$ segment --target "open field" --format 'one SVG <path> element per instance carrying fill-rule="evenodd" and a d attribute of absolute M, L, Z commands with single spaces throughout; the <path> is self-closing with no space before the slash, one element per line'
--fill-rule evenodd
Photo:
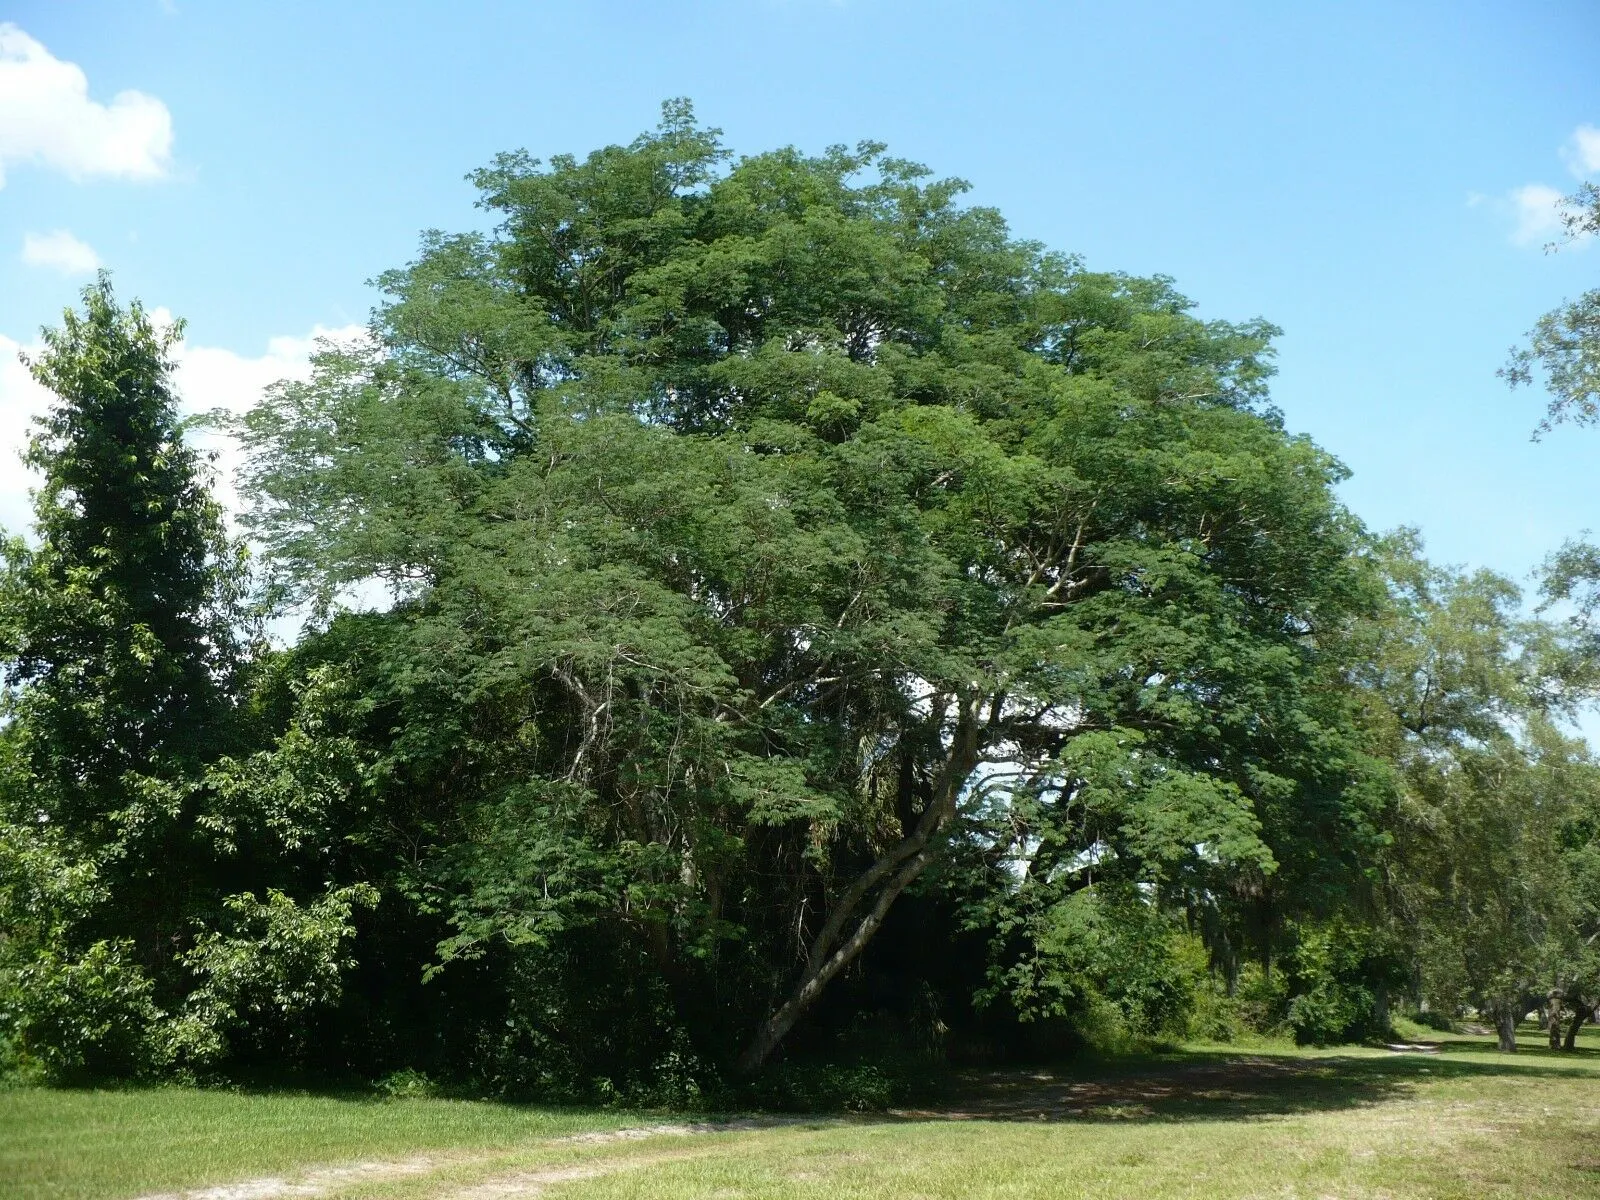
<path fill-rule="evenodd" d="M 779 1118 L 697 1123 L 626 1113 L 575 1112 L 431 1100 L 384 1101 L 167 1089 L 87 1092 L 23 1090 L 0 1093 L 0 1195 L 55 1200 L 165 1195 L 220 1200 L 458 1197 L 473 1200 L 539 1195 L 673 1200 L 680 1197 L 1112 1197 L 1600 1197 L 1600 1039 L 1591 1035 L 1578 1055 L 1553 1056 L 1538 1046 L 1531 1033 L 1515 1058 L 1497 1055 L 1485 1039 L 1446 1037 L 1435 1055 L 1346 1048 L 1330 1051 L 1205 1047 L 1093 1071 L 1015 1071 L 966 1074 L 947 1105 L 868 1118 Z"/>

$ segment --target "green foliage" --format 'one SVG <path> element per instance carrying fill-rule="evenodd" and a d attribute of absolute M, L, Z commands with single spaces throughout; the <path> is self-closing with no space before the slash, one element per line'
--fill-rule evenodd
<path fill-rule="evenodd" d="M 4 990 L 10 1056 L 24 1076 L 37 1072 L 53 1080 L 75 1082 L 107 1077 L 142 1075 L 164 1065 L 163 1049 L 154 1035 L 162 1014 L 153 1001 L 153 983 L 137 965 L 130 942 L 96 941 L 71 958 L 53 947 L 32 955 L 22 964 L 6 969 L 0 983 Z"/>
<path fill-rule="evenodd" d="M 411 1068 L 403 1068 L 387 1074 L 376 1083 L 377 1090 L 385 1097 L 393 1100 L 430 1098 L 436 1096 L 438 1091 L 437 1085 L 424 1073 Z"/>
<path fill-rule="evenodd" d="M 1389 1032 L 1384 996 L 1408 983 L 1405 961 L 1394 946 L 1385 944 L 1381 931 L 1342 922 L 1316 927 L 1303 926 L 1297 929 L 1292 955 L 1285 964 L 1289 996 L 1284 1020 L 1299 1044 L 1321 1045 L 1382 1037 Z"/>
<path fill-rule="evenodd" d="M 1205 975 L 1205 963 L 1197 962 L 1184 929 L 1142 893 L 1097 884 L 1070 891 L 1059 901 L 1043 906 L 1023 892 L 993 924 L 996 934 L 989 987 L 979 994 L 979 1003 L 990 1004 L 1003 999 L 1025 1021 L 1057 1017 L 1077 1023 L 1091 1042 L 1186 1036 L 1195 993 Z"/>
<path fill-rule="evenodd" d="M 739 1098 L 762 1108 L 776 1111 L 869 1113 L 882 1112 L 914 1094 L 914 1083 L 878 1061 L 782 1064 L 765 1073 L 754 1085 L 744 1090 Z"/>
<path fill-rule="evenodd" d="M 1385 703 L 1386 749 L 1405 787 L 1394 825 L 1394 850 L 1385 856 L 1392 937 L 1409 942 L 1420 994 L 1434 1006 L 1452 1012 L 1471 1005 L 1498 1023 L 1507 1050 L 1518 1018 L 1551 989 L 1565 993 L 1584 972 L 1584 942 L 1599 926 L 1586 924 L 1574 899 L 1583 892 L 1595 789 L 1600 780 L 1585 746 L 1562 733 L 1558 725 L 1593 689 L 1591 641 L 1582 617 L 1563 625 L 1525 619 L 1516 612 L 1521 596 L 1509 582 L 1485 573 L 1467 577 L 1427 568 L 1402 546 L 1390 563 L 1397 603 L 1373 653 L 1373 685 Z"/>
<path fill-rule="evenodd" d="M 150 830 L 148 815 L 128 809 L 124 778 L 192 770 L 216 745 L 209 737 L 235 663 L 240 550 L 226 542 L 218 506 L 205 491 L 204 466 L 185 444 L 167 378 L 179 326 L 157 331 L 140 305 L 120 308 L 104 275 L 84 292 L 82 313 L 67 311 L 61 328 L 45 331 L 45 351 L 30 366 L 35 379 L 59 398 L 30 443 L 26 461 L 44 476 L 35 498 L 37 545 L 14 539 L 4 545 L 5 576 L 0 585 L 0 659 L 5 662 L 10 717 L 29 767 L 35 809 L 98 847 Z"/>
<path fill-rule="evenodd" d="M 475 1092 L 521 1101 L 667 1106 L 691 1104 L 716 1082 L 717 1072 L 697 1052 L 668 982 L 653 974 L 648 953 L 601 930 L 582 938 L 564 939 L 551 948 L 528 946 L 500 956 L 493 979 L 499 1001 L 466 1018 L 461 1045 L 471 1066 L 465 1081 Z M 461 1077 L 460 1064 L 446 1061 L 440 1067 Z"/>
<path fill-rule="evenodd" d="M 1590 425 L 1600 418 L 1600 289 L 1593 289 L 1543 315 L 1529 333 L 1527 345 L 1513 350 L 1506 366 L 1498 373 L 1513 386 L 1528 385 L 1541 376 L 1551 397 L 1546 418 L 1541 423 L 1539 432 L 1547 432 L 1562 420 Z M 1566 200 L 1561 213 L 1568 244 L 1600 233 L 1600 187 L 1588 182 Z"/>
<path fill-rule="evenodd" d="M 1587 760 L 1553 731 L 1594 682 L 1587 629 L 1521 618 L 1509 583 L 1430 569 L 1407 538 L 1372 539 L 1336 500 L 1343 469 L 1271 409 L 1272 326 L 1200 320 L 1169 280 L 1104 273 L 1011 235 L 1000 215 L 877 145 L 734 158 L 676 102 L 653 133 L 580 159 L 503 155 L 475 176 L 491 232 L 426 235 L 415 262 L 386 274 L 368 338 L 319 348 L 308 380 L 278 383 L 242 423 L 250 529 L 263 551 L 263 599 L 311 614 L 297 644 L 276 654 L 250 642 L 241 550 L 226 538 L 167 385 L 172 337 L 98 283 L 48 342 L 35 374 L 59 396 L 29 460 L 42 471 L 36 543 L 7 542 L 0 614 L 8 718 L 0 734 L 0 984 L 8 1060 L 53 1072 L 266 1071 L 333 1062 L 388 1084 L 603 1103 L 699 1104 L 775 1057 L 773 1103 L 881 1106 L 903 1075 L 880 1055 L 834 1071 L 812 1063 L 870 1027 L 923 1053 L 980 1044 L 1041 1055 L 1061 1030 L 1101 1047 L 1285 1028 L 1319 1043 L 1381 1030 L 1391 990 L 1484 997 L 1548 974 L 1579 992 L 1594 972 L 1583 941 L 1599 907 Z"/>
<path fill-rule="evenodd" d="M 0 652 L 6 684 L 0 754 L 0 1027 L 7 1065 L 62 1079 L 141 1074 L 216 1057 L 229 1027 L 247 1023 L 259 1039 L 315 1003 L 337 995 L 337 953 L 352 903 L 376 895 L 365 885 L 346 886 L 303 908 L 277 889 L 259 906 L 248 894 L 227 898 L 223 882 L 268 836 L 289 850 L 327 833 L 312 807 L 337 750 L 305 716 L 269 749 L 237 762 L 226 753 L 247 734 L 235 703 L 243 680 L 242 549 L 228 541 L 200 459 L 185 444 L 168 378 L 178 326 L 159 331 L 138 303 L 122 308 L 103 275 L 46 341 L 32 372 L 57 398 L 29 447 L 28 460 L 44 477 L 35 495 L 35 541 L 8 540 L 0 589 Z M 246 874 L 273 873 L 270 858 L 243 866 Z"/>
<path fill-rule="evenodd" d="M 375 905 L 379 894 L 370 885 L 356 885 L 331 891 L 309 904 L 301 905 L 280 891 L 270 889 L 263 901 L 248 892 L 223 899 L 231 929 L 201 933 L 181 960 L 199 983 L 185 998 L 184 1009 L 170 1034 L 182 1058 L 199 1064 L 220 1056 L 226 1047 L 224 1039 L 241 1031 L 258 1040 L 269 1040 L 275 1054 L 292 1055 L 306 1016 L 338 1000 L 344 972 L 354 965 L 345 945 L 356 931 L 351 922 L 355 908 Z"/>
<path fill-rule="evenodd" d="M 1005 889 L 1022 855 L 1043 853 L 1037 871 L 1104 844 L 1122 880 L 1159 886 L 1162 904 L 1209 906 L 1221 927 L 1243 920 L 1230 879 L 1292 897 L 1344 886 L 1371 835 L 1376 797 L 1338 669 L 1343 627 L 1382 598 L 1355 555 L 1361 533 L 1330 492 L 1342 469 L 1264 408 L 1272 328 L 1199 321 L 1166 280 L 1099 274 L 1010 236 L 996 212 L 958 205 L 963 188 L 866 145 L 809 159 L 789 149 L 732 162 L 684 106 L 670 107 L 658 132 L 579 160 L 503 156 L 477 177 L 485 207 L 503 222 L 492 235 L 429 235 L 415 264 L 387 275 L 370 345 L 325 349 L 308 382 L 279 385 L 245 423 L 253 526 L 281 591 L 330 612 L 342 590 L 380 581 L 397 597 L 360 702 L 383 722 L 367 749 L 378 803 L 417 812 L 416 902 L 451 922 L 436 965 L 606 934 L 636 940 L 702 1030 L 748 1028 L 768 1005 L 774 962 L 804 960 L 749 1053 L 760 1059 L 876 934 L 900 891 L 965 838 L 980 890 Z M 1149 996 L 1123 998 L 1141 1027 L 1168 1020 L 1155 982 Z"/>

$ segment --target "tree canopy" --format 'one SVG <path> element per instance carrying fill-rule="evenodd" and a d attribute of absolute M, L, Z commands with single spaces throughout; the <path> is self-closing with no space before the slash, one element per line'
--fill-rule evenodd
<path fill-rule="evenodd" d="M 1009 237 L 997 213 L 957 206 L 961 187 L 865 146 L 812 159 L 787 151 L 742 160 L 721 174 L 715 136 L 672 108 L 659 132 L 581 162 L 505 156 L 476 180 L 501 225 L 493 237 L 430 235 L 416 263 L 385 276 L 373 347 L 323 353 L 311 383 L 281 387 L 248 423 L 257 529 L 293 593 L 323 599 L 371 578 L 396 588 L 392 653 L 406 658 L 412 705 L 433 689 L 454 713 L 442 763 L 411 757 L 407 770 L 449 773 L 454 807 L 475 791 L 478 836 L 445 957 L 581 919 L 619 922 L 653 945 L 669 978 L 757 945 L 782 999 L 745 1054 L 752 1067 L 879 928 L 896 898 L 960 835 L 1064 860 L 1100 846 L 1125 875 L 1200 894 L 1227 880 L 1264 893 L 1282 874 L 1332 877 L 1351 865 L 1371 814 L 1348 805 L 1365 762 L 1339 728 L 1345 709 L 1326 648 L 1374 597 L 1353 552 L 1357 527 L 1330 494 L 1339 466 L 1263 409 L 1270 327 L 1199 321 L 1166 281 L 1103 275 Z M 601 860 L 634 845 L 621 879 L 550 880 L 545 811 L 564 811 Z M 752 980 L 731 998 L 743 1008 L 772 987 Z"/>
<path fill-rule="evenodd" d="M 1552 724 L 1588 686 L 1577 633 L 1513 616 L 1509 584 L 1438 573 L 1407 542 L 1372 537 L 1335 496 L 1344 469 L 1271 407 L 1272 326 L 1201 319 L 1169 279 L 1110 274 L 1011 235 L 999 214 L 877 144 L 736 158 L 677 101 L 655 131 L 580 159 L 505 154 L 474 176 L 490 232 L 425 235 L 416 261 L 383 275 L 369 337 L 318 349 L 309 380 L 277 384 L 243 422 L 245 511 L 263 601 L 309 618 L 294 646 L 273 652 L 243 634 L 239 564 L 173 416 L 163 338 L 100 285 L 53 339 L 39 376 L 62 399 L 32 452 L 44 474 L 36 547 L 13 541 L 1 600 L 9 668 L 5 853 L 31 883 L 0 894 L 11 1056 L 40 1056 L 69 1011 L 137 1014 L 145 1070 L 231 1070 L 336 1063 L 355 1071 L 422 1070 L 503 1094 L 683 1096 L 845 1043 L 879 1019 L 921 1054 L 954 1037 L 997 1053 L 1051 1053 L 1067 1040 L 1288 1026 L 1312 1041 L 1381 1031 L 1392 994 L 1510 1008 L 1580 950 L 1592 831 L 1566 782 L 1593 769 Z M 1521 924 L 1482 935 L 1494 962 L 1436 932 L 1481 911 L 1557 842 L 1568 855 Z M 128 908 L 132 828 L 160 830 L 170 895 Z M 43 964 L 80 982 L 58 1013 L 22 995 Z M 1486 847 L 1482 880 L 1446 868 L 1467 845 Z M 129 425 L 101 400 L 104 377 L 144 416 Z"/>

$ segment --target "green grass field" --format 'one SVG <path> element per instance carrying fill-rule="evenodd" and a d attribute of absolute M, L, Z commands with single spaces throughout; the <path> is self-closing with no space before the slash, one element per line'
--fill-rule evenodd
<path fill-rule="evenodd" d="M 1590 1036 L 1576 1055 L 1543 1051 L 1532 1030 L 1517 1056 L 1499 1056 L 1485 1038 L 1448 1037 L 1435 1055 L 1346 1048 L 1329 1051 L 1206 1047 L 1089 1070 L 979 1072 L 961 1076 L 947 1104 L 870 1118 L 780 1118 L 686 1125 L 635 1113 L 566 1111 L 424 1099 L 374 1100 L 168 1088 L 107 1091 L 14 1090 L 0 1093 L 0 1196 L 58 1200 L 165 1195 L 220 1200 L 553 1197 L 661 1198 L 1052 1197 L 1600 1197 L 1600 1037 Z"/>

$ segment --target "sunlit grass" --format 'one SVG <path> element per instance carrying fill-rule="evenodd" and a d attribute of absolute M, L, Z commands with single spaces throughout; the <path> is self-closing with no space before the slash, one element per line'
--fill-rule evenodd
<path fill-rule="evenodd" d="M 0 1195 L 43 1200 L 125 1196 L 283 1171 L 300 1165 L 423 1154 L 474 1154 L 525 1144 L 531 1140 L 637 1122 L 637 1116 L 431 1099 L 367 1100 L 292 1094 L 254 1094 L 168 1087 L 98 1091 L 23 1089 L 0 1091 Z"/>
<path fill-rule="evenodd" d="M 319 1194 L 344 1200 L 441 1197 L 488 1182 L 502 1194 L 677 1200 L 692 1197 L 852 1200 L 857 1197 L 1471 1197 L 1600 1197 L 1600 1034 L 1589 1032 L 1576 1055 L 1551 1054 L 1530 1028 L 1516 1056 L 1497 1055 L 1491 1038 L 1446 1037 L 1437 1054 L 1398 1054 L 1372 1049 L 1297 1050 L 1280 1046 L 1204 1047 L 1109 1067 L 980 1073 L 965 1077 L 939 1112 L 817 1120 L 694 1137 L 663 1135 L 635 1141 L 560 1141 L 562 1135 L 660 1119 L 625 1113 L 583 1113 L 433 1100 L 373 1101 L 167 1089 L 90 1092 L 28 1090 L 0 1094 L 0 1194 L 55 1200 L 119 1197 L 277 1174 L 304 1183 L 294 1170 L 338 1162 L 411 1163 L 410 1172 L 318 1180 Z"/>

